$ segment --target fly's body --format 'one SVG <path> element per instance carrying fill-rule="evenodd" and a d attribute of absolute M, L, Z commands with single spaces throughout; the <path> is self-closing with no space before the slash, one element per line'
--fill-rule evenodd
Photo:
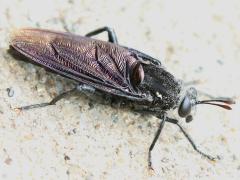
<path fill-rule="evenodd" d="M 184 93 L 178 80 L 163 67 L 159 61 L 146 54 L 134 49 L 119 45 L 114 31 L 108 27 L 104 27 L 89 33 L 85 36 L 80 36 L 71 34 L 39 29 L 22 29 L 13 33 L 10 44 L 11 48 L 30 59 L 30 61 L 56 73 L 77 81 L 80 84 L 72 90 L 61 94 L 48 103 L 43 103 L 18 108 L 22 110 L 45 106 L 54 104 L 68 93 L 77 90 L 81 90 L 85 91 L 92 90 L 97 90 L 107 94 L 122 98 L 140 107 L 140 110 L 148 111 L 155 115 L 162 120 L 155 137 L 149 149 L 149 167 L 151 167 L 151 152 L 160 134 L 165 122 L 169 122 L 177 125 L 197 152 L 211 160 L 215 159 L 197 149 L 194 143 L 188 135 L 178 123 L 178 121 L 167 116 L 168 110 L 177 108 L 179 117 L 186 118 L 187 123 L 192 120 L 191 111 L 192 106 L 199 104 L 207 104 L 216 105 L 227 109 L 231 109 L 229 105 L 235 103 L 229 99 L 221 99 L 198 101 L 195 89 L 192 88 Z M 104 31 L 108 31 L 109 42 L 94 39 L 90 37 Z"/>
<path fill-rule="evenodd" d="M 174 77 L 162 67 L 161 63 L 155 63 L 154 58 L 141 56 L 142 53 L 135 50 L 120 46 L 116 44 L 94 39 L 87 37 L 74 35 L 67 33 L 61 33 L 52 31 L 35 29 L 22 29 L 22 30 L 15 32 L 12 37 L 11 46 L 34 62 L 57 73 L 80 82 L 91 86 L 99 90 L 118 96 L 125 97 L 131 100 L 142 102 L 142 104 L 160 108 L 164 110 L 168 110 L 176 106 L 179 99 L 180 85 Z"/>

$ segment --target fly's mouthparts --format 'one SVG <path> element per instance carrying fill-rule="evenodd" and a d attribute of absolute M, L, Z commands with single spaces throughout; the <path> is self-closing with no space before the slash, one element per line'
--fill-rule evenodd
<path fill-rule="evenodd" d="M 206 104 L 218 106 L 228 110 L 232 110 L 231 106 L 229 105 L 235 104 L 235 101 L 231 99 L 214 99 L 212 100 L 208 100 L 198 101 L 197 100 L 196 105 L 199 104 Z"/>

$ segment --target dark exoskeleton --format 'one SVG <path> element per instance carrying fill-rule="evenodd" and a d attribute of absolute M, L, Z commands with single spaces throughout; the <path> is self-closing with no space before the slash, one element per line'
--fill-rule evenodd
<path fill-rule="evenodd" d="M 142 111 L 152 113 L 161 120 L 160 124 L 149 150 L 148 166 L 152 169 L 151 156 L 151 152 L 160 134 L 165 122 L 169 122 L 177 125 L 196 151 L 205 157 L 211 160 L 215 160 L 215 158 L 200 151 L 189 136 L 175 118 L 168 117 L 168 111 L 172 109 L 177 109 L 179 117 L 185 118 L 187 123 L 192 120 L 191 110 L 194 105 L 201 104 L 207 104 L 216 105 L 228 109 L 232 109 L 229 105 L 235 103 L 230 99 L 216 99 L 212 100 L 198 101 L 196 91 L 193 87 L 185 92 L 180 82 L 161 65 L 160 61 L 149 56 L 137 50 L 119 45 L 115 33 L 112 28 L 104 27 L 89 33 L 85 36 L 79 36 L 68 33 L 64 33 L 46 30 L 36 29 L 21 29 L 13 33 L 10 44 L 10 47 L 28 58 L 33 62 L 61 75 L 77 81 L 79 85 L 73 89 L 57 96 L 51 101 L 47 103 L 36 104 L 22 107 L 17 109 L 25 110 L 54 104 L 68 94 L 74 91 L 100 91 L 104 93 L 110 94 L 114 97 L 120 97 L 130 102 L 134 105 L 134 109 L 140 112 Z M 109 42 L 94 39 L 89 37 L 99 34 L 105 31 L 109 32 L 108 33 Z"/>

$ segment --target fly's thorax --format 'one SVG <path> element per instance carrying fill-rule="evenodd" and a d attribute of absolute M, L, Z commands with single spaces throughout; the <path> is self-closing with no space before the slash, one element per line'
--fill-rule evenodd
<path fill-rule="evenodd" d="M 145 76 L 144 74 L 144 79 L 142 83 L 140 84 L 139 88 L 141 92 L 146 93 L 150 93 L 153 98 L 152 106 L 153 105 L 155 107 L 159 107 L 164 110 L 168 110 L 177 106 L 180 97 L 181 87 L 181 83 L 171 74 L 167 71 L 166 72 L 165 68 L 159 65 L 149 64 L 142 64 Z"/>

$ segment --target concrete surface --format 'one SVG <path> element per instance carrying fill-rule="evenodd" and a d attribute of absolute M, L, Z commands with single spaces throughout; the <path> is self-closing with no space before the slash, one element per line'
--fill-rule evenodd
<path fill-rule="evenodd" d="M 219 155 L 220 159 L 214 163 L 210 162 L 195 152 L 175 125 L 167 124 L 153 152 L 153 165 L 155 172 L 149 171 L 147 167 L 147 152 L 157 127 L 159 120 L 150 116 L 144 116 L 121 109 L 114 109 L 109 106 L 94 102 L 85 96 L 80 94 L 68 98 L 61 101 L 55 106 L 22 112 L 16 112 L 12 108 L 28 104 L 48 101 L 57 94 L 71 87 L 73 82 L 47 72 L 41 68 L 14 59 L 7 53 L 9 32 L 18 27 L 35 27 L 74 32 L 83 35 L 96 28 L 107 25 L 114 28 L 121 44 L 141 50 L 161 60 L 165 67 L 177 77 L 187 82 L 195 80 L 202 80 L 195 86 L 200 90 L 216 96 L 227 96 L 234 97 L 239 102 L 240 56 L 240 0 L 229 1 L 225 0 L 179 1 L 175 0 L 149 1 L 145 0 L 133 1 L 127 0 L 119 1 L 105 0 L 99 1 L 55 0 L 51 1 L 45 0 L 40 1 L 24 0 L 0 0 L 0 169 L 0 179 L 239 179 L 240 173 L 240 107 L 237 103 L 231 111 L 205 105 L 199 106 L 195 112 L 194 121 L 189 124 L 182 123 L 202 150 L 213 155 Z M 12 98 L 8 96 L 7 88 L 11 88 L 10 94 Z M 104 34 L 99 39 L 107 39 Z"/>

